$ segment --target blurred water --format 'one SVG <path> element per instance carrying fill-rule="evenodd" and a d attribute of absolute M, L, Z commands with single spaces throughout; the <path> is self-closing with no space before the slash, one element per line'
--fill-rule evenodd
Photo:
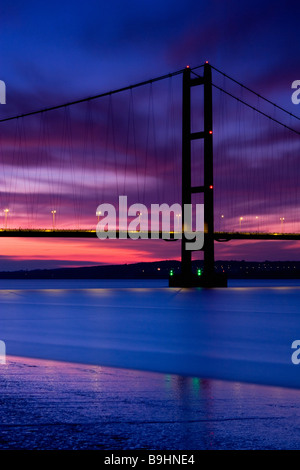
<path fill-rule="evenodd" d="M 183 375 L 195 377 L 231 380 L 300 388 L 300 376 L 298 368 L 291 361 L 293 341 L 300 338 L 300 281 L 232 281 L 227 289 L 189 289 L 167 288 L 167 281 L 38 280 L 22 281 L 0 280 L 0 339 L 5 342 L 8 355 L 55 360 Z"/>
<path fill-rule="evenodd" d="M 299 449 L 300 402 L 298 390 L 294 390 L 172 375 L 67 363 L 44 360 L 8 357 L 7 365 L 0 368 L 0 394 L 1 404 L 0 427 L 0 449 L 37 449 L 114 450 L 147 449 L 155 450 L 164 449 L 174 450 L 223 449 Z"/>

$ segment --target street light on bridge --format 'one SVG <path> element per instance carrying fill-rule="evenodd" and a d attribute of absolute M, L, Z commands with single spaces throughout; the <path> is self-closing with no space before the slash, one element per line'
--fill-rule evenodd
<path fill-rule="evenodd" d="M 53 217 L 53 229 L 55 229 L 55 218 L 56 210 L 52 210 L 51 212 Z"/>
<path fill-rule="evenodd" d="M 176 214 L 177 220 L 178 233 L 179 231 L 180 233 L 180 224 L 179 220 L 181 216 L 180 212 L 179 214 Z"/>
<path fill-rule="evenodd" d="M 9 211 L 9 210 L 7 207 L 5 210 L 4 208 L 5 220 L 5 229 L 7 229 L 7 218 Z"/>
<path fill-rule="evenodd" d="M 222 228 L 224 228 L 223 225 L 223 220 L 225 216 L 223 215 L 225 214 L 221 214 L 220 230 L 221 232 Z"/>
<path fill-rule="evenodd" d="M 99 219 L 102 213 L 101 211 L 97 211 L 96 214 L 98 218 L 98 222 L 99 224 Z"/>

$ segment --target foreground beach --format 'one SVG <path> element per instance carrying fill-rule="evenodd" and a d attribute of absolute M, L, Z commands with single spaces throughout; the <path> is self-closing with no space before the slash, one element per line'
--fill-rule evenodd
<path fill-rule="evenodd" d="M 0 399 L 1 407 L 0 430 L 0 450 L 138 450 L 143 449 L 160 450 L 265 449 L 298 449 L 300 418 L 300 391 L 280 388 L 210 380 L 102 367 L 14 357 L 8 357 L 6 365 L 0 365 Z"/>
<path fill-rule="evenodd" d="M 300 327 L 299 307 L 300 301 L 299 281 L 290 281 L 281 286 L 277 281 L 244 283 L 224 289 L 170 289 L 156 282 L 145 284 L 131 282 L 49 281 L 37 281 L 10 282 L 2 281 L 0 288 L 0 339 L 6 346 L 6 364 L 0 364 L 0 450 L 134 450 L 283 449 L 298 449 L 300 421 L 300 366 L 292 362 L 292 343 L 299 339 Z"/>

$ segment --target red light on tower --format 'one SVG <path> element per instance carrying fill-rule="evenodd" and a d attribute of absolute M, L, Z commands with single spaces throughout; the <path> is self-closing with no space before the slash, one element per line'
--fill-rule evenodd
<path fill-rule="evenodd" d="M 188 64 L 186 67 L 187 69 L 191 67 L 189 66 Z"/>
<path fill-rule="evenodd" d="M 210 184 L 209 189 L 213 189 L 213 185 L 211 185 Z"/>
<path fill-rule="evenodd" d="M 208 64 L 210 62 L 206 61 L 205 60 L 205 64 Z"/>
<path fill-rule="evenodd" d="M 213 131 L 211 130 L 210 129 L 209 134 L 213 134 Z"/>

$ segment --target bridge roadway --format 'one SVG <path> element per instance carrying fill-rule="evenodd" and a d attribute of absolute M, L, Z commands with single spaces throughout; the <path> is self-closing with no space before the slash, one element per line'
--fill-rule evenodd
<path fill-rule="evenodd" d="M 36 229 L 32 228 L 28 229 L 20 229 L 11 228 L 9 229 L 0 229 L 0 237 L 41 238 L 49 237 L 60 238 L 97 238 L 96 229 Z M 232 240 L 244 240 L 248 239 L 255 240 L 300 240 L 300 233 L 274 233 L 252 232 L 214 232 L 214 239 L 219 242 L 226 242 Z M 142 233 L 145 239 L 157 238 L 161 239 L 165 239 L 165 232 L 156 232 L 154 237 L 152 232 L 141 232 Z M 178 232 L 170 232 L 170 241 L 177 241 L 180 237 Z M 139 232 L 131 232 L 127 234 L 127 238 L 131 238 L 131 235 L 141 233 Z M 116 238 L 120 238 L 118 229 L 116 232 Z"/>

